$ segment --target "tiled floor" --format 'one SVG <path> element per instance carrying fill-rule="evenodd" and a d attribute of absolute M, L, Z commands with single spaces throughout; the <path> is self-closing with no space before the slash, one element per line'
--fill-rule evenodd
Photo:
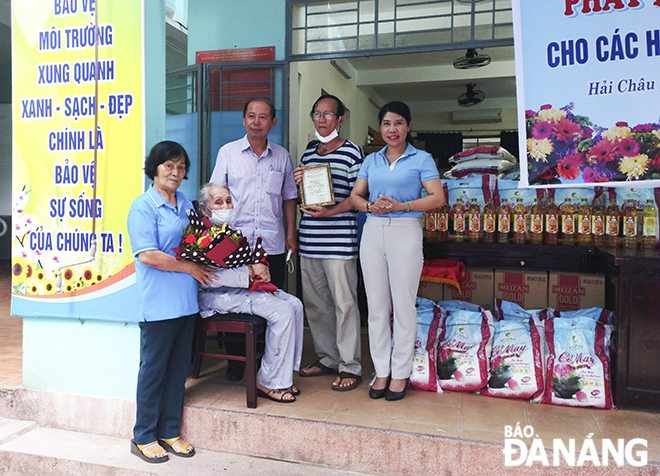
<path fill-rule="evenodd" d="M 329 390 L 333 377 L 295 378 L 295 384 L 303 391 L 296 403 L 285 405 L 259 398 L 257 409 L 246 409 L 244 384 L 227 381 L 224 377 L 225 362 L 206 358 L 200 380 L 188 380 L 187 405 L 362 426 L 499 443 L 504 443 L 504 426 L 530 425 L 548 448 L 555 437 L 564 440 L 575 439 L 578 450 L 586 438 L 593 438 L 596 448 L 601 448 L 601 440 L 607 438 L 611 440 L 641 438 L 648 440 L 648 461 L 660 462 L 660 410 L 616 410 L 612 411 L 562 407 L 452 392 L 440 394 L 410 390 L 404 399 L 397 402 L 375 401 L 368 398 L 366 382 L 355 390 L 348 392 L 338 392 Z M 21 385 L 22 344 L 21 318 L 10 317 L 9 271 L 7 262 L 0 262 L 0 388 L 11 389 Z M 368 353 L 366 334 L 362 333 L 366 381 L 373 370 Z M 306 331 L 304 363 L 312 362 L 314 356 L 309 333 Z"/>

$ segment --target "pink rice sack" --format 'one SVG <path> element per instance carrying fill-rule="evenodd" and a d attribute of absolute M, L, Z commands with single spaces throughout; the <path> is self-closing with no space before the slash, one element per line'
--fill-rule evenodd
<path fill-rule="evenodd" d="M 413 357 L 413 367 L 409 382 L 409 387 L 420 390 L 443 393 L 437 378 L 436 367 L 437 341 L 440 329 L 439 324 L 441 320 L 442 311 L 430 300 L 418 297 L 416 302 L 417 304 L 417 327 L 414 352 Z"/>
<path fill-rule="evenodd" d="M 564 317 L 545 320 L 546 337 L 549 353 L 547 360 L 545 390 L 541 402 L 549 404 L 610 409 L 614 407 L 611 393 L 609 348 L 612 327 L 592 318 L 578 315 L 577 317 Z"/>
<path fill-rule="evenodd" d="M 488 356 L 491 350 L 493 329 L 493 317 L 489 311 L 483 311 L 477 312 L 465 310 L 456 310 L 448 314 L 441 324 L 441 332 L 438 344 L 437 373 L 442 389 L 467 392 L 477 392 L 486 386 L 489 374 L 488 369 Z"/>

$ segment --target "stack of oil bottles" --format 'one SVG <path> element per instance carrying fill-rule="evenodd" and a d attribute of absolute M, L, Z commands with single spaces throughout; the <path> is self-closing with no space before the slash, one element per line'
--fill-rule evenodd
<path fill-rule="evenodd" d="M 648 199 L 643 207 L 638 207 L 634 200 L 628 198 L 620 208 L 614 198 L 610 198 L 609 203 L 605 203 L 605 194 L 590 203 L 587 198 L 582 198 L 577 204 L 567 197 L 561 205 L 556 204 L 552 195 L 542 202 L 537 198 L 531 208 L 526 207 L 521 197 L 512 204 L 504 197 L 498 208 L 490 198 L 482 208 L 475 197 L 465 204 L 462 198 L 457 198 L 451 207 L 447 204 L 425 213 L 425 240 L 432 242 L 481 242 L 486 243 L 548 245 L 615 247 L 652 249 L 656 247 L 658 212 L 652 199 Z"/>

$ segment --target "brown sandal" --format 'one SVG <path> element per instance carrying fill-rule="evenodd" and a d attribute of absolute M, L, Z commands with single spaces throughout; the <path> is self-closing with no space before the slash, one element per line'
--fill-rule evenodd
<path fill-rule="evenodd" d="M 319 359 L 315 362 L 302 369 L 299 370 L 300 377 L 314 377 L 326 375 L 338 375 L 338 370 L 330 368 L 322 364 Z M 320 370 L 317 371 L 311 371 L 309 370 L 314 367 Z"/>
<path fill-rule="evenodd" d="M 291 391 L 287 389 L 282 390 L 278 389 L 273 389 L 266 392 L 260 389 L 257 389 L 257 395 L 263 398 L 267 398 L 278 403 L 292 403 L 296 401 L 295 397 Z M 286 400 L 283 398 L 287 395 L 291 395 L 292 399 Z M 275 397 L 279 394 L 279 398 Z"/>
<path fill-rule="evenodd" d="M 332 384 L 332 390 L 337 391 L 349 391 L 354 389 L 359 386 L 362 381 L 362 377 L 348 372 L 339 372 L 340 383 L 336 385 Z M 355 381 L 351 385 L 345 386 L 339 386 L 343 380 L 347 380 L 352 379 Z"/>

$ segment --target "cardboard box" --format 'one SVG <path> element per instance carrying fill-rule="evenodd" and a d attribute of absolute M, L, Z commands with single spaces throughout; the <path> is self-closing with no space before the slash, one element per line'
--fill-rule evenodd
<path fill-rule="evenodd" d="M 495 270 L 495 285 L 494 298 L 514 302 L 528 310 L 546 308 L 548 303 L 548 274 L 544 271 L 527 271 Z"/>
<path fill-rule="evenodd" d="M 461 283 L 462 295 L 458 293 L 458 289 L 453 286 L 444 284 L 444 296 L 443 300 L 460 300 L 476 304 L 487 310 L 492 310 L 494 303 L 494 274 L 492 269 L 470 269 L 465 271 L 465 276 Z"/>
<path fill-rule="evenodd" d="M 549 275 L 548 298 L 548 306 L 559 311 L 570 311 L 594 307 L 598 307 L 603 308 L 605 304 L 605 277 L 602 275 L 552 272 Z"/>
<path fill-rule="evenodd" d="M 432 301 L 437 303 L 443 300 L 443 284 L 434 282 L 420 281 L 418 292 L 418 296 Z"/>

